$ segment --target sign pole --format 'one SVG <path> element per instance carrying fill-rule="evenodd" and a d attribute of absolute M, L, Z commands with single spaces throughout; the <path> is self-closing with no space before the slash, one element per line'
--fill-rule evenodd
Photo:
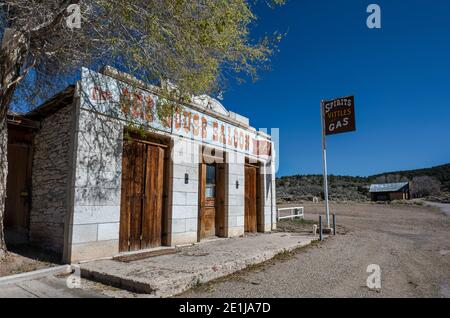
<path fill-rule="evenodd" d="M 324 102 L 322 99 L 321 104 L 321 113 L 322 135 L 322 140 L 323 162 L 323 179 L 325 203 L 326 213 L 326 217 L 327 229 L 331 228 L 330 227 L 330 213 L 329 209 L 328 190 L 327 169 L 327 157 L 326 146 L 325 119 L 324 106 Z"/>

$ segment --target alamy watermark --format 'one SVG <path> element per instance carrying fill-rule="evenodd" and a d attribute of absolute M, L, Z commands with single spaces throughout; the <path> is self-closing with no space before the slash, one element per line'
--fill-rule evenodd
<path fill-rule="evenodd" d="M 71 30 L 76 29 L 80 29 L 81 27 L 81 9 L 79 4 L 72 4 L 67 7 L 67 13 L 69 13 L 69 15 L 66 19 L 66 21 L 67 27 L 71 29 Z"/>
<path fill-rule="evenodd" d="M 380 265 L 375 264 L 371 264 L 367 267 L 366 271 L 369 275 L 366 281 L 366 284 L 368 288 L 373 290 L 377 290 L 381 289 L 381 270 Z"/>
<path fill-rule="evenodd" d="M 71 29 L 71 30 L 76 29 L 80 29 L 82 20 L 81 13 L 81 8 L 79 4 L 72 4 L 67 7 L 67 13 L 69 14 L 66 20 L 67 27 Z M 376 4 L 370 4 L 367 8 L 367 13 L 371 14 L 367 18 L 366 22 L 368 29 L 381 29 L 381 9 L 380 5 Z"/>
<path fill-rule="evenodd" d="M 81 271 L 80 266 L 76 265 L 72 265 L 73 269 L 74 267 L 74 271 L 66 280 L 66 284 L 69 289 L 80 289 L 81 287 Z"/>
<path fill-rule="evenodd" d="M 367 8 L 367 13 L 371 13 L 370 14 L 367 19 L 366 23 L 368 28 L 371 29 L 381 29 L 381 7 L 377 4 L 370 4 Z"/>

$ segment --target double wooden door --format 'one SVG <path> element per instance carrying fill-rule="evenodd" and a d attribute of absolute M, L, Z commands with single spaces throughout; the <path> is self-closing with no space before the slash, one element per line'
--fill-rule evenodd
<path fill-rule="evenodd" d="M 245 232 L 256 233 L 258 229 L 258 188 L 257 184 L 258 178 L 258 169 L 255 167 L 245 165 L 245 205 L 244 224 Z"/>
<path fill-rule="evenodd" d="M 134 141 L 124 141 L 122 169 L 121 221 L 120 222 L 120 252 L 137 250 L 161 246 L 163 215 L 164 160 L 165 153 L 165 149 L 163 145 L 152 144 L 133 140 Z"/>

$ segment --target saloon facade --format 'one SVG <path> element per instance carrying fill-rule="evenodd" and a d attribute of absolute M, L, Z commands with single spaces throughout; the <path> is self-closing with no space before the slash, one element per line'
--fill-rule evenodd
<path fill-rule="evenodd" d="M 172 116 L 161 119 L 156 114 L 156 106 L 160 97 L 159 88 L 142 83 L 107 66 L 99 74 L 83 68 L 80 81 L 54 97 L 38 108 L 24 115 L 9 114 L 9 160 L 8 197 L 5 221 L 6 242 L 26 242 L 60 254 L 68 262 L 115 256 L 121 253 L 165 246 L 188 244 L 215 237 L 237 237 L 249 232 L 267 232 L 276 228 L 275 195 L 275 160 L 273 143 L 270 136 L 249 126 L 248 119 L 225 109 L 219 102 L 207 96 L 194 97 L 190 103 L 184 105 Z"/>

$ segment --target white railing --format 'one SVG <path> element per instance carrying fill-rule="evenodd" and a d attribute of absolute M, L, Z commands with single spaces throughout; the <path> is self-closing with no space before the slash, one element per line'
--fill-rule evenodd
<path fill-rule="evenodd" d="M 281 208 L 277 209 L 277 220 L 289 219 L 300 218 L 304 218 L 304 207 L 292 207 L 288 208 Z M 285 211 L 290 211 L 292 212 L 288 215 L 281 215 L 281 212 L 287 212 Z"/>

